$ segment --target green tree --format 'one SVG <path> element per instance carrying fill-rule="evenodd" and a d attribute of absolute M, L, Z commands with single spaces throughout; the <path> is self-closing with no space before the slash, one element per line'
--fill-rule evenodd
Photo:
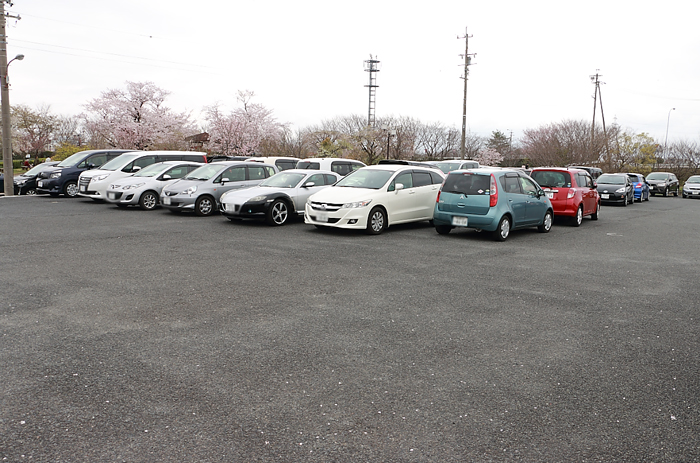
<path fill-rule="evenodd" d="M 510 150 L 510 139 L 506 135 L 499 131 L 495 129 L 492 133 L 491 137 L 487 140 L 486 145 L 487 148 L 494 150 L 503 155 L 507 155 Z"/>

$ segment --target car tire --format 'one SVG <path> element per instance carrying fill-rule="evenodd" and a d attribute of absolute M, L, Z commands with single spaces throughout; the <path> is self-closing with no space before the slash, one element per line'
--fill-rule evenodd
<path fill-rule="evenodd" d="M 596 206 L 596 211 L 592 214 L 591 215 L 591 219 L 593 220 L 597 220 L 599 219 L 600 209 L 600 202 L 598 202 Z"/>
<path fill-rule="evenodd" d="M 496 241 L 501 241 L 501 242 L 506 240 L 510 234 L 511 222 L 508 216 L 503 216 L 499 221 L 497 229 L 493 232 L 493 236 Z"/>
<path fill-rule="evenodd" d="M 678 190 L 677 188 L 674 192 L 674 197 L 678 197 Z"/>
<path fill-rule="evenodd" d="M 279 199 L 274 201 L 268 210 L 266 214 L 266 221 L 269 225 L 278 226 L 284 225 L 288 222 L 290 211 L 288 204 L 283 200 Z"/>
<path fill-rule="evenodd" d="M 147 191 L 140 195 L 142 196 L 139 199 L 139 205 L 141 209 L 146 210 L 153 210 L 158 206 L 159 202 L 159 196 L 155 192 L 151 191 Z"/>
<path fill-rule="evenodd" d="M 25 195 L 35 195 L 37 194 L 36 190 L 32 188 L 32 189 L 27 190 L 24 194 Z"/>
<path fill-rule="evenodd" d="M 629 201 L 630 205 L 634 205 L 635 203 L 634 195 L 633 193 Z"/>
<path fill-rule="evenodd" d="M 663 192 L 663 196 L 666 197 L 668 196 L 668 188 L 665 188 Z"/>
<path fill-rule="evenodd" d="M 215 209 L 215 201 L 213 197 L 205 195 L 198 198 L 195 203 L 195 211 L 196 215 L 201 216 L 210 216 L 214 213 Z"/>
<path fill-rule="evenodd" d="M 542 233 L 548 233 L 551 229 L 553 220 L 553 216 L 551 211 L 547 211 L 543 219 L 543 223 L 538 226 L 538 231 Z M 580 206 L 580 210 L 582 211 L 582 209 Z"/>
<path fill-rule="evenodd" d="M 366 229 L 367 233 L 373 235 L 377 235 L 382 233 L 386 227 L 387 223 L 387 219 L 385 211 L 380 207 L 376 207 L 371 210 L 369 215 Z"/>
<path fill-rule="evenodd" d="M 576 214 L 573 218 L 572 223 L 574 227 L 578 227 L 582 224 L 583 220 L 583 206 L 579 204 Z"/>
<path fill-rule="evenodd" d="M 445 235 L 449 234 L 452 228 L 451 226 L 447 225 L 437 225 L 436 224 L 435 229 L 438 234 Z"/>
<path fill-rule="evenodd" d="M 69 181 L 64 185 L 63 192 L 66 197 L 76 197 L 78 194 L 78 189 L 77 182 L 73 181 Z"/>
<path fill-rule="evenodd" d="M 623 207 L 626 207 L 628 204 L 628 198 L 626 195 L 623 202 Z"/>

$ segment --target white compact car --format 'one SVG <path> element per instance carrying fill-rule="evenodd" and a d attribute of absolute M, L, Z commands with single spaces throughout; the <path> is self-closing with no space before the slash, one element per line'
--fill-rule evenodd
<path fill-rule="evenodd" d="M 305 223 L 312 224 L 318 227 L 334 227 L 352 229 L 364 229 L 370 234 L 380 234 L 390 225 L 432 219 L 438 192 L 444 179 L 444 173 L 438 169 L 405 164 L 381 164 L 362 168 L 349 174 L 333 186 L 325 189 L 311 196 L 305 206 Z"/>
<path fill-rule="evenodd" d="M 110 185 L 106 191 L 106 201 L 120 207 L 125 207 L 131 205 L 138 205 L 145 210 L 155 209 L 159 204 L 159 199 L 162 189 L 170 182 L 181 178 L 202 165 L 201 163 L 197 163 L 182 161 L 166 161 L 148 166 L 129 177 L 121 179 Z"/>
<path fill-rule="evenodd" d="M 129 176 L 150 165 L 166 161 L 186 161 L 202 163 L 207 163 L 206 153 L 181 151 L 150 151 L 148 152 L 131 152 L 123 154 L 107 162 L 98 169 L 88 170 L 81 173 L 78 182 L 78 195 L 96 200 L 105 200 L 108 187 L 116 181 Z"/>

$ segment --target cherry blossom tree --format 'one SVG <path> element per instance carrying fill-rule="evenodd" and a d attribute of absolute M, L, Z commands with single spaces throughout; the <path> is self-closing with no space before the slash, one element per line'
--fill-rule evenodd
<path fill-rule="evenodd" d="M 19 105 L 11 108 L 12 112 L 12 120 L 14 143 L 16 150 L 24 154 L 30 154 L 34 156 L 35 162 L 39 155 L 51 148 L 53 134 L 58 124 L 58 118 L 50 113 L 49 106 L 42 106 L 35 110 L 23 105 Z"/>
<path fill-rule="evenodd" d="M 478 161 L 480 165 L 493 166 L 497 166 L 504 160 L 504 155 L 492 148 L 481 148 L 474 157 L 474 160 Z"/>
<path fill-rule="evenodd" d="M 223 111 L 219 103 L 205 108 L 205 118 L 208 124 L 207 130 L 210 135 L 208 146 L 212 151 L 224 155 L 251 155 L 255 154 L 264 155 L 258 152 L 264 141 L 283 137 L 286 126 L 275 119 L 272 111 L 260 104 L 250 102 L 255 93 L 248 91 L 238 91 L 237 101 L 241 105 L 228 114 Z"/>
<path fill-rule="evenodd" d="M 165 100 L 169 93 L 150 82 L 127 82 L 125 90 L 113 89 L 103 92 L 99 98 L 94 99 L 85 105 L 86 112 L 82 115 L 87 133 L 93 146 L 146 150 L 151 149 L 186 149 L 185 137 L 194 134 L 197 130 L 188 113 L 176 113 L 164 105 Z"/>

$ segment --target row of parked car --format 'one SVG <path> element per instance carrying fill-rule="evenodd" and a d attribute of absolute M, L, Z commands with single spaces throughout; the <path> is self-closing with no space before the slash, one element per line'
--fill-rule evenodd
<path fill-rule="evenodd" d="M 409 161 L 380 161 L 378 165 L 366 166 L 358 161 L 330 158 L 308 159 L 283 158 L 221 159 L 209 162 L 204 153 L 164 151 L 145 152 L 116 150 L 79 152 L 58 164 L 44 166 L 36 175 L 36 192 L 53 195 L 80 196 L 124 207 L 137 206 L 148 211 L 160 206 L 175 213 L 190 211 L 201 216 L 220 214 L 232 221 L 261 218 L 271 225 L 283 225 L 296 215 L 303 216 L 305 222 L 320 228 L 330 227 L 365 230 L 371 234 L 379 234 L 392 224 L 429 220 L 440 234 L 446 234 L 455 228 L 471 228 L 491 232 L 496 240 L 505 240 L 514 229 L 533 227 L 544 233 L 550 231 L 555 216 L 569 217 L 573 225 L 580 226 L 584 217 L 599 218 L 601 204 L 618 202 L 624 205 L 646 200 L 655 194 L 678 194 L 677 180 L 673 174 L 653 173 L 646 177 L 632 173 L 602 174 L 594 181 L 596 173 L 584 168 L 537 168 L 529 170 L 480 166 L 474 161 L 457 160 L 429 164 Z M 700 176 L 688 180 L 683 196 L 700 196 Z"/>

